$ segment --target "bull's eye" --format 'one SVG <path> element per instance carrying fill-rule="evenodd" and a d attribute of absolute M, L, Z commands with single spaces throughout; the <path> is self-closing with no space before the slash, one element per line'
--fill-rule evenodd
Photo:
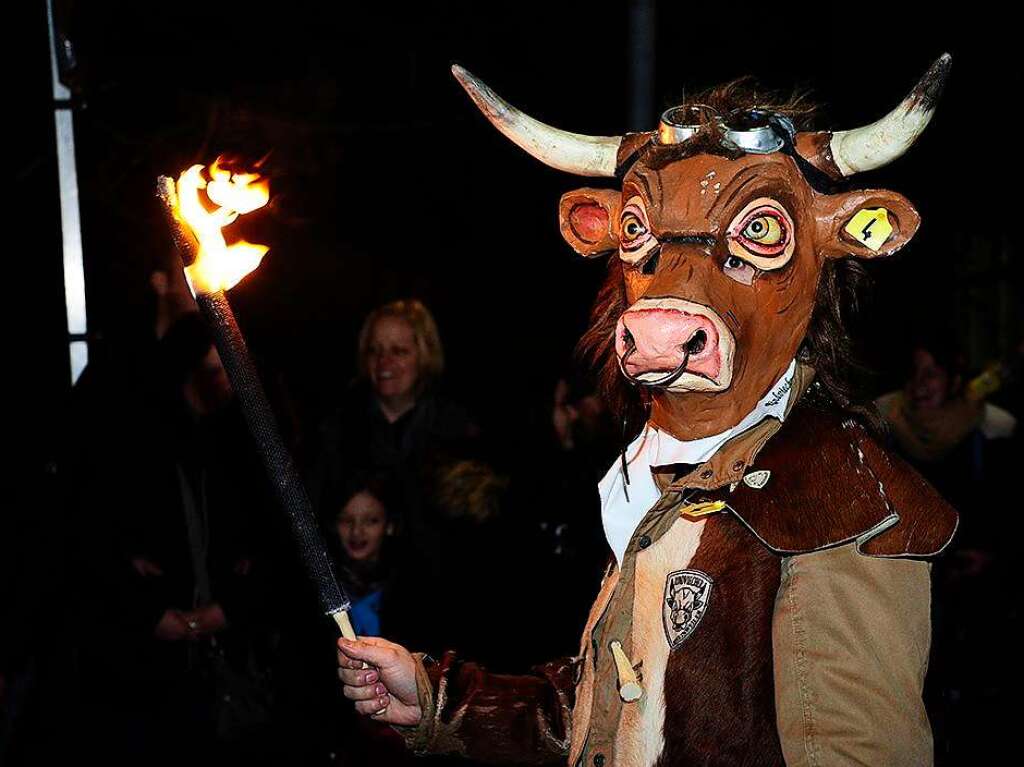
<path fill-rule="evenodd" d="M 750 221 L 743 230 L 742 235 L 747 238 L 761 245 L 768 246 L 776 245 L 782 240 L 784 232 L 777 217 L 769 215 L 762 215 Z"/>
<path fill-rule="evenodd" d="M 640 263 L 658 245 L 657 240 L 651 232 L 645 207 L 641 197 L 634 195 L 624 205 L 619 222 L 619 254 L 622 261 L 629 265 L 634 266 Z"/>
<path fill-rule="evenodd" d="M 631 213 L 627 213 L 622 220 L 621 229 L 623 240 L 627 242 L 635 241 L 648 232 L 642 221 L 635 215 Z"/>
<path fill-rule="evenodd" d="M 753 265 L 757 269 L 769 271 L 782 268 L 792 257 L 795 246 L 793 219 L 779 202 L 770 198 L 758 198 L 747 204 L 734 218 L 727 231 L 727 246 L 730 254 Z"/>
<path fill-rule="evenodd" d="M 735 238 L 753 254 L 765 256 L 777 255 L 787 244 L 788 228 L 782 216 L 776 209 L 766 206 L 762 206 L 748 213 L 736 230 Z"/>

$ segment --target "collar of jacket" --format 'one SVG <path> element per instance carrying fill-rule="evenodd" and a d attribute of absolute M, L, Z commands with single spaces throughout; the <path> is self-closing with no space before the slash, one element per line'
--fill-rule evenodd
<path fill-rule="evenodd" d="M 748 468 L 769 439 L 781 428 L 782 422 L 773 417 L 768 417 L 726 441 L 708 460 L 682 475 L 677 477 L 671 466 L 659 467 L 654 473 L 655 480 L 663 491 L 688 489 L 711 490 L 740 482 Z M 813 367 L 798 362 L 794 373 L 791 394 L 786 407 L 785 418 L 789 417 L 790 413 L 812 383 L 814 376 Z"/>

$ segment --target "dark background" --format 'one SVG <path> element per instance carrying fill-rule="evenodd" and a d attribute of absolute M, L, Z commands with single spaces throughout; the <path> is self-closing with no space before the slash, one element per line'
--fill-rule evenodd
<path fill-rule="evenodd" d="M 354 334 L 367 310 L 385 300 L 417 295 L 436 312 L 449 357 L 448 384 L 492 433 L 513 439 L 521 414 L 545 401 L 582 328 L 603 267 L 574 257 L 557 232 L 556 203 L 561 192 L 591 183 L 545 168 L 487 126 L 449 74 L 449 63 L 462 62 L 518 107 L 558 127 L 601 135 L 654 127 L 659 112 L 682 93 L 751 74 L 769 89 L 804 88 L 824 105 L 820 127 L 850 127 L 872 121 L 893 107 L 941 52 L 951 51 L 954 65 L 937 117 L 906 158 L 857 182 L 896 189 L 917 204 L 924 223 L 913 243 L 891 263 L 871 265 L 877 280 L 860 334 L 864 355 L 880 376 L 876 388 L 893 383 L 907 344 L 920 330 L 947 329 L 966 347 L 975 366 L 1006 352 L 1019 336 L 1021 271 L 1015 235 L 1018 180 L 1005 103 L 1020 74 L 1013 58 L 1014 24 L 975 3 L 969 16 L 951 19 L 868 8 L 800 13 L 787 6 L 742 10 L 652 2 L 646 23 L 636 4 L 525 3 L 363 4 L 216 4 L 183 1 L 175 3 L 71 3 L 57 8 L 75 51 L 76 131 L 92 357 L 128 355 L 150 325 L 147 274 L 174 258 L 152 191 L 155 177 L 231 150 L 270 155 L 275 201 L 259 233 L 273 246 L 263 266 L 232 292 L 232 300 L 264 370 L 288 388 L 305 424 L 317 421 L 352 374 Z M 14 298 L 32 297 L 18 318 L 20 410 L 29 416 L 24 455 L 37 468 L 46 458 L 68 383 L 45 5 L 24 3 L 7 35 L 14 45 L 7 123 L 16 129 L 9 160 L 18 206 L 9 226 L 9 259 L 25 270 Z M 631 69 L 648 57 L 653 70 L 648 92 L 629 87 Z"/>
<path fill-rule="evenodd" d="M 410 295 L 425 300 L 439 321 L 448 361 L 446 385 L 506 454 L 522 453 L 548 417 L 553 384 L 568 364 L 605 268 L 574 257 L 557 232 L 557 199 L 564 192 L 596 181 L 567 177 L 529 158 L 487 125 L 449 74 L 451 62 L 463 64 L 532 116 L 570 130 L 603 135 L 655 127 L 659 112 L 689 92 L 749 74 L 772 89 L 808 88 L 822 105 L 819 128 L 849 128 L 876 120 L 896 105 L 941 52 L 953 53 L 953 68 L 935 120 L 905 158 L 856 182 L 900 191 L 918 207 L 924 222 L 915 240 L 893 260 L 868 265 L 876 281 L 854 326 L 872 375 L 866 382 L 872 394 L 900 386 L 906 352 L 920 334 L 944 336 L 965 349 L 973 371 L 1009 352 L 1021 339 L 1020 168 L 1015 109 L 1020 87 L 1018 20 L 981 3 L 916 14 L 877 4 L 796 7 L 792 4 L 575 3 L 541 2 L 493 3 L 217 3 L 182 0 L 174 3 L 58 2 L 61 27 L 75 48 L 73 83 L 91 359 L 130 361 L 153 333 L 149 272 L 174 266 L 175 255 L 153 194 L 155 178 L 230 151 L 268 157 L 274 201 L 257 219 L 253 239 L 272 245 L 262 267 L 231 292 L 231 299 L 266 380 L 296 408 L 298 429 L 310 432 L 335 403 L 354 373 L 355 333 L 367 311 L 385 301 Z M 0 516 L 0 583 L 60 601 L 41 581 L 59 571 L 43 544 L 18 550 L 24 540 L 49 541 L 55 454 L 68 429 L 69 374 L 61 261 L 61 239 L 45 4 L 38 0 L 5 8 L 7 182 L 13 204 L 4 223 L 8 314 L 4 371 L 12 386 L 5 421 L 14 500 Z M 1010 582 L 988 599 L 1020 598 Z M 59 622 L 61 606 L 37 605 Z"/>

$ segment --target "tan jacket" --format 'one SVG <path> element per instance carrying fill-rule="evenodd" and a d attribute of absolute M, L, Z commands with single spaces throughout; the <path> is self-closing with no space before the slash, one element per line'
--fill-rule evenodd
<path fill-rule="evenodd" d="M 915 559 L 935 554 L 948 544 L 956 525 L 956 514 L 908 467 L 888 454 L 855 422 L 803 402 L 788 416 L 783 430 L 772 418 L 731 440 L 706 463 L 683 475 L 660 477 L 664 494 L 637 527 L 621 566 L 609 570 L 585 628 L 579 655 L 520 676 L 493 675 L 450 654 L 417 670 L 424 722 L 403 734 L 415 751 L 461 753 L 484 761 L 594 765 L 920 765 L 932 762 L 931 736 L 921 699 L 930 639 L 928 563 Z M 628 685 L 634 675 L 642 693 L 633 701 Z"/>

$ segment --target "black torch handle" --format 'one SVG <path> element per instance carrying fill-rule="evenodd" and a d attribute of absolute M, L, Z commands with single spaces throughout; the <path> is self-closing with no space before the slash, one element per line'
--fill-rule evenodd
<path fill-rule="evenodd" d="M 275 419 L 246 343 L 224 291 L 212 293 L 201 293 L 196 296 L 198 307 L 212 330 L 216 345 L 251 433 L 256 442 L 278 501 L 286 512 L 308 575 L 317 587 L 319 600 L 325 614 L 332 615 L 349 609 L 351 604 L 336 578 L 313 514 L 312 506 L 292 457 L 282 439 Z"/>

